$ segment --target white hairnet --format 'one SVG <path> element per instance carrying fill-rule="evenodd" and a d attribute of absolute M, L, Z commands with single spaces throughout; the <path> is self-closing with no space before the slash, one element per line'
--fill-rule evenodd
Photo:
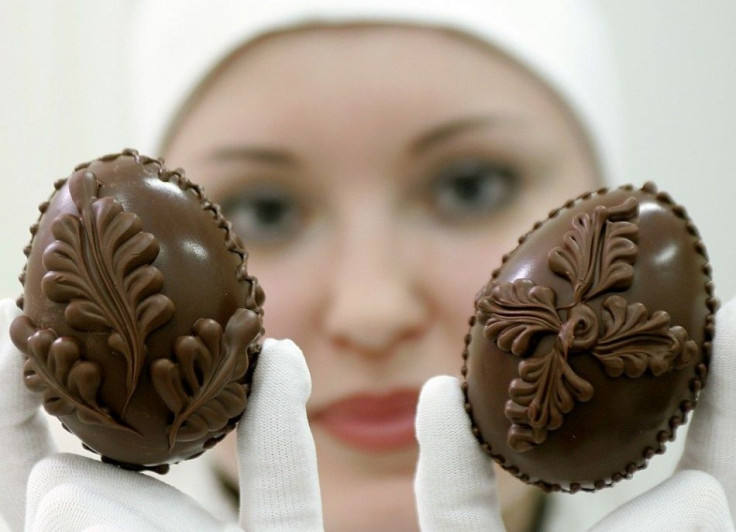
<path fill-rule="evenodd" d="M 620 179 L 619 126 L 615 77 L 605 28 L 591 0 L 374 0 L 358 2 L 343 0 L 170 0 L 142 0 L 136 16 L 135 32 L 132 37 L 134 122 L 136 147 L 152 155 L 158 154 L 163 136 L 178 111 L 206 75 L 223 59 L 240 46 L 259 36 L 312 23 L 336 25 L 353 22 L 392 22 L 436 26 L 460 31 L 480 39 L 512 57 L 550 87 L 567 105 L 587 135 L 605 180 L 614 182 Z"/>

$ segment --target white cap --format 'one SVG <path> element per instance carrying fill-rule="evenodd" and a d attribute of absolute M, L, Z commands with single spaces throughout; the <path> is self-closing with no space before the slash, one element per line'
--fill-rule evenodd
<path fill-rule="evenodd" d="M 353 22 L 406 23 L 453 29 L 487 42 L 516 60 L 550 87 L 568 106 L 588 137 L 597 157 L 604 178 L 611 184 L 620 180 L 620 129 L 615 74 L 605 27 L 591 0 L 314 0 L 145 0 L 140 3 L 132 41 L 132 82 L 136 147 L 148 155 L 157 155 L 163 136 L 177 112 L 208 73 L 234 50 L 257 37 L 273 32 L 311 24 L 341 24 Z"/>

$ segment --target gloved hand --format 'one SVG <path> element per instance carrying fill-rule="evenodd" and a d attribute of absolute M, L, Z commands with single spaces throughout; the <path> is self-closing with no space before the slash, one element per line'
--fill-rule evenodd
<path fill-rule="evenodd" d="M 636 517 L 652 525 L 651 530 L 716 530 L 731 531 L 735 529 L 733 518 L 736 514 L 736 388 L 733 384 L 736 380 L 736 297 L 718 311 L 716 318 L 716 332 L 708 377 L 692 419 L 684 451 L 676 472 L 670 479 L 615 511 L 599 524 L 596 530 L 632 530 Z"/>
<path fill-rule="evenodd" d="M 313 443 L 303 408 L 309 393 L 309 377 L 301 353 L 292 342 L 267 341 L 254 377 L 254 388 L 245 417 L 238 427 L 241 501 L 240 526 L 248 530 L 321 530 L 321 508 Z M 734 530 L 729 507 L 736 503 L 736 469 L 731 467 L 736 428 L 735 420 L 736 396 L 726 385 L 736 374 L 736 358 L 729 356 L 729 350 L 736 347 L 736 300 L 720 311 L 710 379 L 700 399 L 680 471 L 667 481 L 624 506 L 599 523 L 596 530 L 637 530 L 645 523 L 647 530 L 698 529 L 707 530 Z M 238 526 L 220 523 L 199 508 L 193 500 L 155 479 L 77 456 L 59 455 L 44 459 L 35 469 L 29 483 L 27 529 L 157 529 L 230 530 Z M 420 524 L 424 531 L 503 530 L 492 462 L 482 453 L 470 431 L 462 393 L 456 378 L 438 377 L 427 382 L 421 394 L 417 422 L 420 456 L 415 483 Z M 20 375 L 23 356 L 14 349 L 5 331 L 17 312 L 11 302 L 0 306 L 0 404 L 20 405 L 0 412 L 0 451 L 25 449 L 18 459 L 0 463 L 0 478 L 6 479 L 0 510 L 16 530 L 24 523 L 23 488 L 34 463 L 54 450 L 38 412 L 38 400 L 14 375 Z"/>
<path fill-rule="evenodd" d="M 684 454 L 675 474 L 664 482 L 614 511 L 596 525 L 593 530 L 629 532 L 633 530 L 661 531 L 688 530 L 733 531 L 736 512 L 736 385 L 736 307 L 735 298 L 716 315 L 716 332 L 708 381 L 703 390 L 688 433 Z M 422 389 L 417 416 L 417 436 L 421 447 L 415 483 L 420 526 L 424 532 L 457 531 L 504 531 L 496 494 L 496 484 L 491 461 L 482 451 L 469 429 L 468 416 L 464 409 L 464 397 L 456 378 L 442 376 L 431 379 Z"/>
<path fill-rule="evenodd" d="M 290 341 L 266 340 L 254 376 L 254 383 L 246 413 L 237 428 L 241 501 L 239 525 L 220 522 L 206 512 L 191 498 L 153 477 L 125 470 L 77 455 L 54 454 L 55 448 L 39 409 L 41 396 L 27 389 L 22 381 L 23 355 L 14 348 L 8 334 L 8 326 L 20 312 L 10 300 L 0 302 L 0 452 L 4 458 L 0 463 L 0 477 L 3 482 L 0 511 L 13 530 L 63 530 L 199 530 L 294 530 L 322 530 L 321 504 L 314 446 L 304 407 L 311 390 L 310 377 L 301 351 Z"/>
<path fill-rule="evenodd" d="M 46 420 L 39 409 L 41 399 L 40 394 L 33 393 L 25 387 L 22 377 L 24 357 L 15 347 L 10 338 L 8 329 L 11 321 L 21 313 L 13 301 L 7 299 L 0 301 L 0 457 L 0 477 L 4 483 L 0 500 L 0 512 L 12 530 L 22 530 L 24 521 L 27 482 L 31 469 L 38 461 L 56 451 L 55 445 L 48 431 Z"/>

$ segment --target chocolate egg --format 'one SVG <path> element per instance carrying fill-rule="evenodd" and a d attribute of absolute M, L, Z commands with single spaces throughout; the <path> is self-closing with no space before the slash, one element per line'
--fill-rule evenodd
<path fill-rule="evenodd" d="M 630 186 L 583 195 L 555 211 L 523 237 L 477 295 L 464 350 L 463 386 L 473 431 L 484 450 L 512 474 L 547 491 L 591 491 L 609 486 L 643 468 L 652 456 L 662 452 L 695 404 L 708 368 L 716 306 L 705 247 L 685 210 L 650 183 L 638 190 Z"/>
<path fill-rule="evenodd" d="M 23 371 L 26 385 L 42 393 L 45 409 L 105 460 L 133 469 L 152 469 L 163 472 L 173 463 L 199 455 L 225 436 L 245 409 L 250 379 L 262 334 L 262 291 L 247 271 L 244 247 L 218 209 L 180 170 L 170 171 L 159 161 L 128 150 L 78 166 L 68 179 L 57 181 L 51 200 L 41 205 L 39 222 L 30 229 L 34 237 L 26 251 L 28 259 L 22 278 L 25 293 L 18 303 L 24 313 L 11 326 L 11 339 L 28 357 Z"/>

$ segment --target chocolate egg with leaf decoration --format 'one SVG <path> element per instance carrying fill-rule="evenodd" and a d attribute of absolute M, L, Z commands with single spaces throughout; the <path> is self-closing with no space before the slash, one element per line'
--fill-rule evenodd
<path fill-rule="evenodd" d="M 69 178 L 57 182 L 51 199 L 40 207 L 41 217 L 31 229 L 32 243 L 25 250 L 28 260 L 21 278 L 25 291 L 18 303 L 24 313 L 11 325 L 11 338 L 27 358 L 23 371 L 26 385 L 43 394 L 43 406 L 104 460 L 133 469 L 149 469 L 164 472 L 170 464 L 197 456 L 223 438 L 232 428 L 246 407 L 251 375 L 261 345 L 263 292 L 246 268 L 247 253 L 216 205 L 207 200 L 201 188 L 189 180 L 182 170 L 168 171 L 161 162 L 128 150 L 78 166 Z"/>
<path fill-rule="evenodd" d="M 512 474 L 547 491 L 592 491 L 609 486 L 645 467 L 649 459 L 662 451 L 695 406 L 707 372 L 717 306 L 705 247 L 685 209 L 650 183 L 639 189 L 629 186 L 586 194 L 555 210 L 519 240 L 519 246 L 507 255 L 488 283 L 478 292 L 464 352 L 463 385 L 472 429 L 482 448 Z"/>

